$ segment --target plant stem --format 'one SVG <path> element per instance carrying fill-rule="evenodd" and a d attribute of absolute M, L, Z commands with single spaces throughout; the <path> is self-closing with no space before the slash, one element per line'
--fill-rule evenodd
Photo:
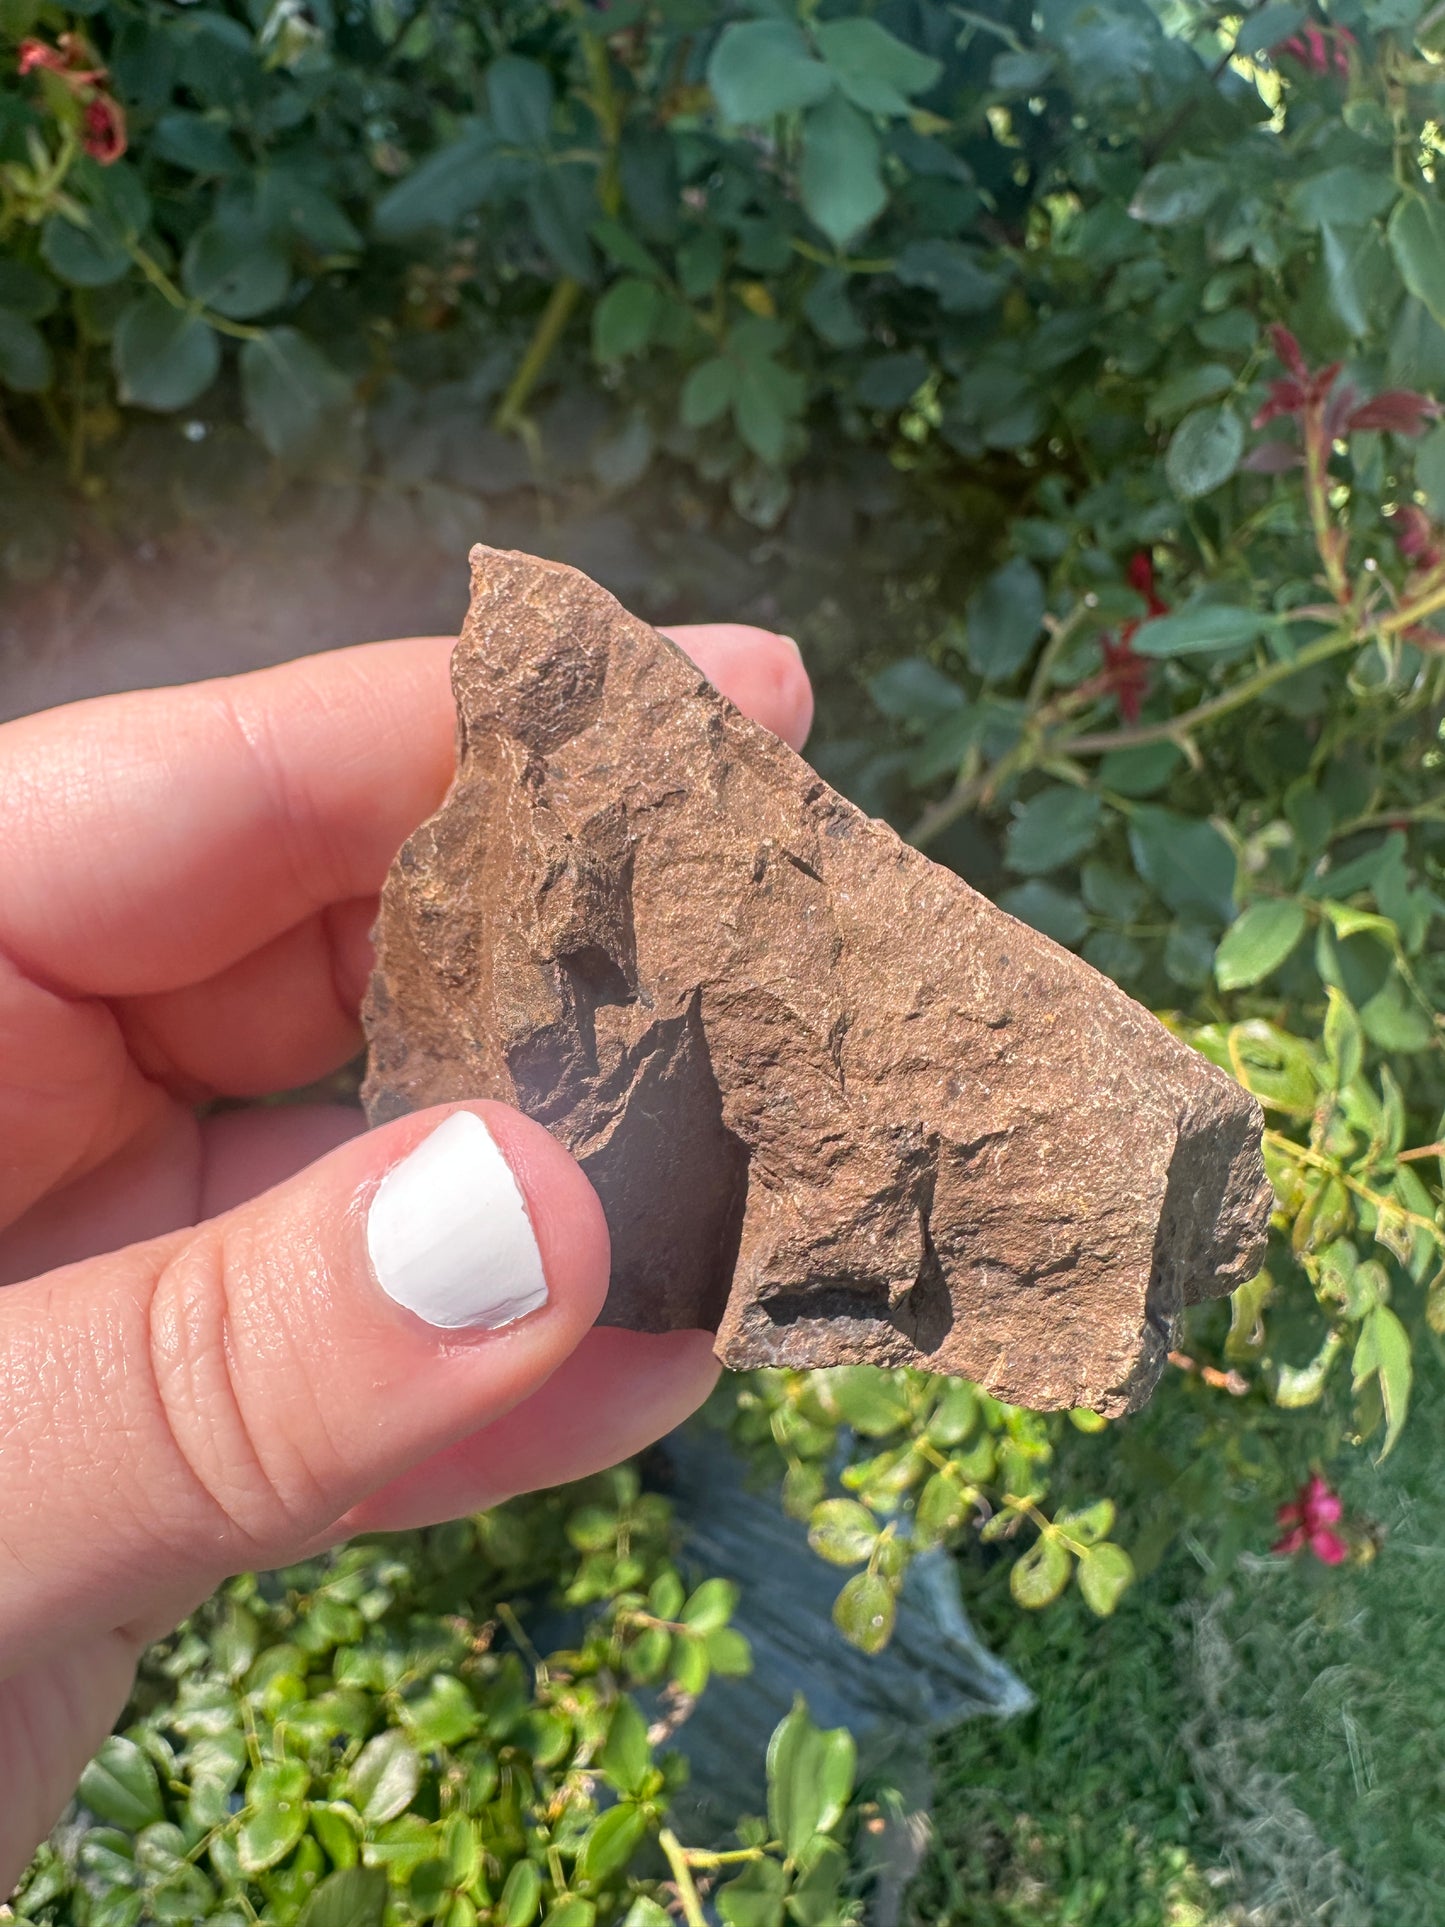
<path fill-rule="evenodd" d="M 1361 638 L 1352 630 L 1329 635 L 1301 650 L 1294 658 L 1273 662 L 1229 690 L 1181 714 L 1157 723 L 1129 729 L 1080 735 L 1051 746 L 1056 753 L 1064 755 L 1094 754 L 1169 740 L 1175 740 L 1194 729 L 1246 705 L 1266 689 L 1359 643 Z"/>
<path fill-rule="evenodd" d="M 131 241 L 127 250 L 136 266 L 170 305 L 202 320 L 217 332 L 241 340 L 256 340 L 264 338 L 267 330 L 231 320 L 214 313 L 187 297 L 146 250 Z"/>
<path fill-rule="evenodd" d="M 686 1927 L 708 1927 L 701 1902 L 683 1847 L 671 1829 L 663 1828 L 659 1836 L 659 1842 L 673 1876 Z"/>
<path fill-rule="evenodd" d="M 503 434 L 515 429 L 533 390 L 565 327 L 581 291 L 580 283 L 568 277 L 556 283 L 539 319 L 525 353 L 505 391 L 494 417 L 494 426 Z"/>

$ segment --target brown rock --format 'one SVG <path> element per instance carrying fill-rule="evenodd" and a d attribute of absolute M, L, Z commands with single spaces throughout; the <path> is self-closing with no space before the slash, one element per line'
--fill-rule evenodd
<path fill-rule="evenodd" d="M 1111 1415 L 1139 1404 L 1157 1380 L 1180 1307 L 1226 1291 L 1257 1269 L 1268 1208 L 1257 1104 L 1097 972 L 1001 911 L 828 788 L 800 758 L 716 693 L 683 655 L 578 572 L 519 555 L 475 549 L 473 602 L 452 666 L 460 719 L 459 771 L 445 804 L 401 850 L 384 889 L 366 1021 L 372 1047 L 365 1096 L 373 1122 L 440 1101 L 488 1096 L 521 1106 L 571 1147 L 601 1195 L 614 1241 L 607 1321 L 641 1330 L 713 1327 L 728 1365 L 906 1364 L 970 1376 L 1004 1398 L 1041 1408 L 1080 1403 Z"/>

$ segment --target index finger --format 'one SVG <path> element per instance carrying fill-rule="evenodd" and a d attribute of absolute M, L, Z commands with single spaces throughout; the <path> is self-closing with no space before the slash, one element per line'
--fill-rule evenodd
<path fill-rule="evenodd" d="M 29 976 L 68 995 L 135 996 L 171 990 L 215 975 L 326 907 L 376 893 L 399 845 L 440 802 L 453 771 L 455 722 L 447 671 L 452 638 L 419 638 L 344 649 L 244 675 L 172 689 L 100 698 L 6 724 L 0 731 L 0 947 Z M 764 631 L 724 625 L 671 632 L 711 681 L 757 719 L 800 744 L 812 706 L 794 645 Z"/>

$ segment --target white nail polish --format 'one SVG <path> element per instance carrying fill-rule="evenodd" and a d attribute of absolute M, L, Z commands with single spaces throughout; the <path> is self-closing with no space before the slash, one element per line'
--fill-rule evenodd
<path fill-rule="evenodd" d="M 391 1170 L 375 1192 L 367 1218 L 367 1246 L 376 1278 L 389 1297 L 435 1327 L 497 1329 L 543 1306 L 549 1296 L 539 1249 L 517 1181 L 482 1120 L 472 1112 L 455 1112 Z"/>

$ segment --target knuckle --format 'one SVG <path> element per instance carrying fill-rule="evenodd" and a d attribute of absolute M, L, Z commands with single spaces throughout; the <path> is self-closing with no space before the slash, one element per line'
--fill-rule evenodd
<path fill-rule="evenodd" d="M 333 1513 L 299 1443 L 308 1430 L 295 1414 L 295 1385 L 305 1386 L 305 1373 L 287 1370 L 293 1356 L 277 1291 L 265 1289 L 245 1242 L 218 1223 L 206 1226 L 171 1255 L 156 1277 L 149 1308 L 150 1367 L 162 1430 L 175 1467 L 197 1503 L 194 1514 L 176 1513 L 162 1525 L 198 1533 L 214 1547 L 217 1529 L 242 1563 L 274 1564 L 329 1523 Z"/>

